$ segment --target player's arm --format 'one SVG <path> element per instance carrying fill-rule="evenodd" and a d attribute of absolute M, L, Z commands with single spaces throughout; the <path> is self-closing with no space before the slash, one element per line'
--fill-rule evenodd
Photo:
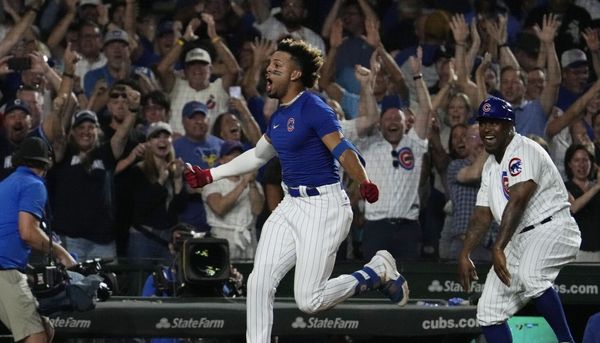
<path fill-rule="evenodd" d="M 202 187 L 208 184 L 226 177 L 244 174 L 256 170 L 265 164 L 276 155 L 276 151 L 268 139 L 267 135 L 263 135 L 254 148 L 247 151 L 230 161 L 217 167 L 209 169 L 201 169 L 200 167 L 187 164 L 184 174 L 187 183 L 193 188 L 197 188 Z"/>
<path fill-rule="evenodd" d="M 353 180 L 357 181 L 360 185 L 359 189 L 362 197 L 370 203 L 377 202 L 379 193 L 377 186 L 369 180 L 361 160 L 358 150 L 354 145 L 344 138 L 342 134 L 338 131 L 334 131 L 321 137 L 322 141 L 326 146 L 338 160 L 344 169 L 344 170 Z"/>
<path fill-rule="evenodd" d="M 469 291 L 471 280 L 476 280 L 478 279 L 474 265 L 469 256 L 474 247 L 478 244 L 489 229 L 492 219 L 492 214 L 489 207 L 480 206 L 476 206 L 470 219 L 469 224 L 463 245 L 463 248 L 458 257 L 458 271 L 461 285 L 465 291 Z"/>
<path fill-rule="evenodd" d="M 504 210 L 501 221 L 499 234 L 496 239 L 493 248 L 503 250 L 510 240 L 520 223 L 527 204 L 537 187 L 537 184 L 532 180 L 527 180 L 529 181 L 520 182 L 510 187 L 509 190 L 510 198 Z"/>

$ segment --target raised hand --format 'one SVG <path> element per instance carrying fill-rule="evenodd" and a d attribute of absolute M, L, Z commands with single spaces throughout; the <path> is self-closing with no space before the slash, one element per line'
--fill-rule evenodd
<path fill-rule="evenodd" d="M 336 19 L 332 25 L 329 39 L 330 41 L 330 47 L 332 48 L 336 48 L 340 46 L 342 44 L 343 40 L 343 23 L 341 19 Z"/>
<path fill-rule="evenodd" d="M 422 62 L 422 58 L 423 54 L 421 46 L 418 46 L 416 51 L 416 55 L 409 58 L 409 61 L 411 69 L 413 76 L 415 76 L 421 74 Z"/>
<path fill-rule="evenodd" d="M 543 16 L 543 24 L 541 30 L 537 23 L 533 28 L 537 36 L 542 43 L 549 43 L 553 42 L 557 31 L 560 25 L 560 23 L 556 14 L 551 13 Z"/>
<path fill-rule="evenodd" d="M 360 83 L 361 85 L 365 84 L 371 80 L 371 71 L 368 69 L 358 64 L 356 65 L 355 66 L 355 76 Z"/>
<path fill-rule="evenodd" d="M 452 31 L 454 40 L 456 44 L 466 44 L 467 39 L 469 35 L 469 28 L 464 18 L 464 14 L 457 14 L 452 17 L 450 24 L 450 28 Z"/>
<path fill-rule="evenodd" d="M 194 33 L 197 28 L 201 25 L 201 21 L 197 18 L 193 18 L 188 24 L 186 28 L 185 32 L 183 36 L 183 39 L 188 42 L 198 39 L 198 36 Z"/>
<path fill-rule="evenodd" d="M 268 60 L 270 56 L 276 49 L 276 45 L 273 41 L 263 38 L 255 38 L 254 42 L 251 43 L 251 48 L 253 52 L 253 62 L 256 64 L 260 64 Z"/>
<path fill-rule="evenodd" d="M 207 13 L 202 13 L 201 16 L 202 21 L 206 23 L 207 25 L 207 33 L 209 38 L 212 39 L 218 37 L 216 30 L 215 23 L 214 19 L 212 15 Z"/>
<path fill-rule="evenodd" d="M 379 32 L 379 21 L 372 17 L 367 17 L 365 20 L 366 42 L 372 47 L 376 49 L 381 44 L 381 40 Z"/>
<path fill-rule="evenodd" d="M 584 32 L 581 33 L 586 42 L 586 44 L 590 52 L 596 52 L 600 50 L 600 37 L 599 33 L 600 33 L 598 29 L 586 28 Z"/>

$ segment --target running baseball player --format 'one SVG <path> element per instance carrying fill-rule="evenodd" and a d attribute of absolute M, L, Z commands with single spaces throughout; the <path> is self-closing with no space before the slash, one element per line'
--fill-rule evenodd
<path fill-rule="evenodd" d="M 190 186 L 196 188 L 226 177 L 243 174 L 255 170 L 278 154 L 281 163 L 285 197 L 264 224 L 256 253 L 253 270 L 249 277 L 247 287 L 247 342 L 270 342 L 273 313 L 273 304 L 276 287 L 287 272 L 295 266 L 295 300 L 300 309 L 307 313 L 313 313 L 330 308 L 353 295 L 367 290 L 378 289 L 402 306 L 408 300 L 408 287 L 404 278 L 398 273 L 394 258 L 386 251 L 379 251 L 364 268 L 354 273 L 329 280 L 334 264 L 337 249 L 349 232 L 352 216 L 349 198 L 341 187 L 336 158 L 349 175 L 360 184 L 360 193 L 370 203 L 378 201 L 378 187 L 368 179 L 357 149 L 341 135 L 339 123 L 332 109 L 308 89 L 314 85 L 318 77 L 318 71 L 323 62 L 321 52 L 300 40 L 285 39 L 281 41 L 272 56 L 266 71 L 266 88 L 268 96 L 279 100 L 281 105 L 272 116 L 266 133 L 253 149 L 218 167 L 206 170 L 190 165 L 184 176 Z"/>
<path fill-rule="evenodd" d="M 552 284 L 562 267 L 575 259 L 581 241 L 579 229 L 571 215 L 567 192 L 558 170 L 545 150 L 532 140 L 515 133 L 515 116 L 511 105 L 502 99 L 491 97 L 481 103 L 478 114 L 479 133 L 486 150 L 490 155 L 484 164 L 480 189 L 477 196 L 476 207 L 470 221 L 463 249 L 458 260 L 459 275 L 462 287 L 469 292 L 472 279 L 477 281 L 477 274 L 469 255 L 488 229 L 493 217 L 500 225 L 500 231 L 491 251 L 493 268 L 489 271 L 477 309 L 477 318 L 488 343 L 503 342 L 513 342 L 507 320 L 531 299 L 552 328 L 560 342 L 574 342 L 567 323 L 559 297 Z"/>

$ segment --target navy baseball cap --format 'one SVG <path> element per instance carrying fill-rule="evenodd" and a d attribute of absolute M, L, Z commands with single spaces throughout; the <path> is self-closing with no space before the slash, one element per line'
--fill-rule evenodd
<path fill-rule="evenodd" d="M 88 110 L 84 110 L 77 112 L 73 117 L 72 123 L 72 127 L 78 126 L 84 122 L 87 121 L 91 122 L 96 125 L 98 125 L 98 120 L 97 116 L 94 111 Z"/>
<path fill-rule="evenodd" d="M 206 117 L 208 114 L 208 110 L 207 106 L 203 103 L 198 101 L 190 101 L 183 106 L 182 113 L 183 117 L 190 118 L 191 118 L 197 113 L 201 113 L 205 115 Z"/>
<path fill-rule="evenodd" d="M 388 109 L 392 108 L 403 109 L 409 106 L 407 104 L 400 96 L 396 95 L 387 95 L 382 98 L 381 105 L 381 114 L 385 113 Z"/>
<path fill-rule="evenodd" d="M 226 141 L 222 144 L 220 152 L 220 157 L 222 157 L 231 154 L 233 151 L 238 150 L 241 152 L 244 152 L 244 148 L 241 142 L 236 140 L 237 141 Z"/>
<path fill-rule="evenodd" d="M 14 100 L 9 101 L 6 105 L 4 114 L 7 114 L 16 109 L 19 109 L 25 112 L 30 115 L 31 113 L 29 106 L 22 100 L 18 99 L 14 99 Z"/>
<path fill-rule="evenodd" d="M 167 34 L 173 33 L 173 21 L 164 21 L 157 26 L 156 35 L 158 37 L 160 37 Z"/>
<path fill-rule="evenodd" d="M 477 119 L 479 121 L 483 119 L 500 120 L 515 122 L 515 116 L 514 112 L 510 103 L 500 98 L 494 97 L 489 97 L 482 102 L 479 107 Z"/>

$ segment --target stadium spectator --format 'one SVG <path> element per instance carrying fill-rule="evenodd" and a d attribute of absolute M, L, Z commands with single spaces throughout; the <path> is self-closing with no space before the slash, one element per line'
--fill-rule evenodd
<path fill-rule="evenodd" d="M 593 155 L 588 151 L 586 147 L 580 144 L 570 145 L 565 154 L 565 169 L 568 179 L 565 183 L 569 194 L 569 200 L 571 204 L 571 211 L 580 229 L 582 238 L 581 245 L 576 261 L 581 262 L 600 262 L 600 232 L 597 230 L 600 219 L 600 194 L 600 168 L 593 164 Z"/>
<path fill-rule="evenodd" d="M 211 228 L 211 235 L 217 238 L 227 239 L 229 244 L 230 259 L 235 260 L 252 260 L 257 246 L 256 219 L 263 209 L 265 199 L 262 187 L 256 180 L 256 173 L 252 172 L 241 176 L 228 177 L 205 186 L 202 193 L 203 199 L 206 205 L 207 221 Z M 219 162 L 221 164 L 225 163 L 240 155 L 245 150 L 240 141 L 224 141 L 221 148 Z"/>
<path fill-rule="evenodd" d="M 203 168 L 209 168 L 218 165 L 218 160 L 223 140 L 210 134 L 209 131 L 209 120 L 208 115 L 209 111 L 205 104 L 197 101 L 189 101 L 183 108 L 181 116 L 185 135 L 175 140 L 173 144 L 177 158 L 181 158 L 185 163 L 189 163 L 193 165 L 199 165 Z M 179 217 L 180 221 L 191 225 L 199 232 L 208 232 L 210 228 L 206 220 L 206 214 L 204 204 L 201 195 L 201 189 L 187 189 L 190 194 L 185 208 Z"/>
<path fill-rule="evenodd" d="M 171 140 L 172 129 L 167 123 L 159 121 L 149 125 L 147 129 L 147 141 L 142 160 L 134 165 L 129 172 L 130 183 L 127 187 L 132 196 L 131 228 L 129 230 L 129 237 L 127 251 L 127 257 L 133 260 L 148 262 L 148 259 L 162 259 L 164 263 L 170 259 L 168 247 L 171 233 L 169 229 L 178 222 L 178 215 L 185 205 L 185 199 L 182 176 L 184 165 L 182 159 L 176 159 Z"/>
<path fill-rule="evenodd" d="M 191 48 L 185 55 L 184 61 L 183 76 L 175 72 L 173 66 L 182 53 L 184 47 L 187 43 L 199 39 L 194 32 L 201 24 L 200 20 L 196 18 L 190 21 L 183 36 L 171 50 L 160 62 L 156 68 L 165 92 L 169 92 L 172 104 L 171 109 L 172 116 L 169 123 L 176 134 L 182 134 L 184 130 L 181 115 L 184 105 L 191 101 L 199 101 L 205 104 L 209 111 L 207 114 L 210 127 L 218 114 L 227 110 L 228 93 L 229 87 L 236 82 L 240 68 L 233 55 L 224 42 L 216 33 L 214 20 L 210 14 L 202 13 L 202 20 L 207 26 L 207 32 L 213 46 L 216 50 L 219 57 L 225 65 L 225 73 L 215 80 L 211 82 L 211 74 L 213 70 L 212 58 L 208 51 L 199 47 Z"/>

